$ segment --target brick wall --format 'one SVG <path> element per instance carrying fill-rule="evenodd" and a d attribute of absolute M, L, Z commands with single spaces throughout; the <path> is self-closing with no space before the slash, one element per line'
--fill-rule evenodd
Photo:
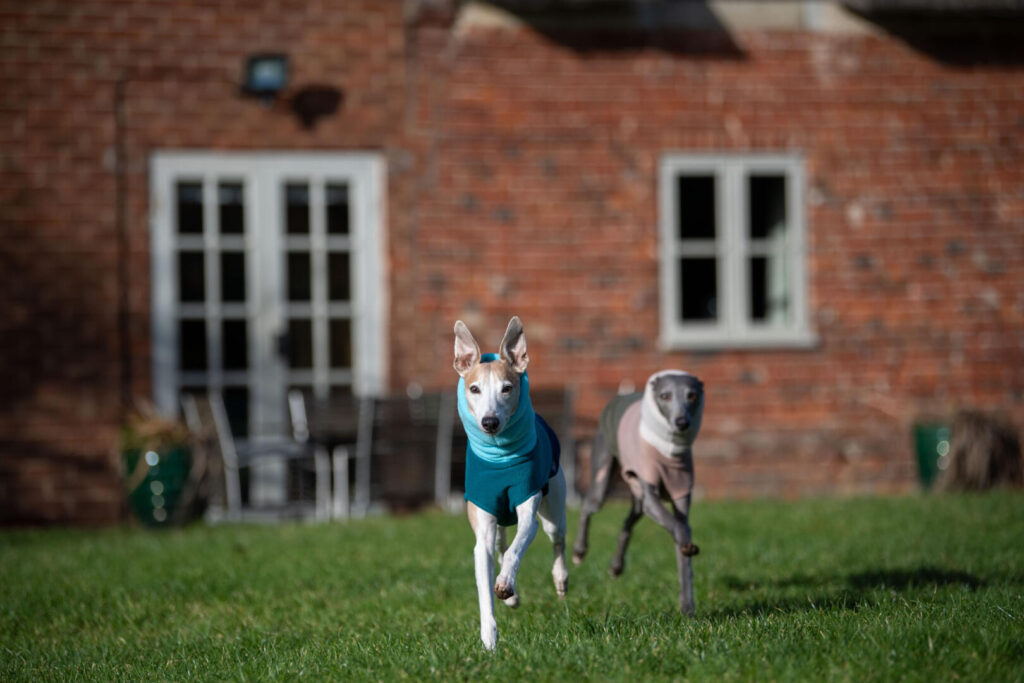
<path fill-rule="evenodd" d="M 372 0 L 321 3 L 265 1 L 236 5 L 200 2 L 23 1 L 0 2 L 0 56 L 5 86 L 0 98 L 0 223 L 4 237 L 0 255 L 6 282 L 0 300 L 0 521 L 27 523 L 60 521 L 109 522 L 122 514 L 118 459 L 113 450 L 121 414 L 117 268 L 118 260 L 114 101 L 118 81 L 123 86 L 132 395 L 150 397 L 149 346 L 148 157 L 156 148 L 391 149 L 405 134 L 406 46 L 402 3 Z M 250 53 L 279 51 L 290 53 L 293 84 L 329 84 L 346 92 L 340 114 L 307 131 L 283 104 L 266 107 L 239 94 L 243 61 Z"/>
<path fill-rule="evenodd" d="M 443 13 L 418 16 L 398 0 L 333 3 L 255 2 L 231 6 L 176 2 L 0 2 L 0 60 L 6 85 L 0 95 L 0 261 L 7 276 L 0 303 L 0 520 L 102 522 L 120 516 L 117 462 L 111 450 L 119 418 L 118 257 L 113 105 L 115 82 L 123 79 L 133 394 L 149 395 L 148 157 L 155 148 L 290 149 L 376 149 L 387 159 L 391 385 L 453 386 L 451 326 L 461 316 L 485 344 L 496 344 L 511 313 L 525 320 L 535 386 L 570 384 L 578 390 L 580 424 L 591 421 L 624 380 L 639 386 L 658 367 L 682 367 L 700 375 L 708 388 L 707 415 L 698 449 L 698 485 L 710 497 L 907 491 L 915 483 L 910 430 L 913 420 L 970 405 L 1003 411 L 1024 424 L 1024 65 L 1007 50 L 955 61 L 894 36 L 738 30 L 724 43 L 698 35 L 557 34 L 524 27 L 452 29 Z M 819 343 L 805 351 L 666 352 L 658 348 L 656 166 L 663 151 L 800 151 L 806 160 L 810 315 Z M 306 131 L 289 112 L 238 96 L 243 57 L 257 51 L 288 51 L 296 84 L 331 84 L 345 92 L 340 112 Z"/>
<path fill-rule="evenodd" d="M 678 50 L 592 48 L 580 40 L 553 41 L 528 30 L 479 31 L 450 43 L 436 70 L 450 74 L 434 137 L 439 143 L 436 191 L 422 201 L 416 233 L 398 236 L 426 256 L 395 275 L 396 380 L 447 381 L 451 320 L 459 316 L 495 344 L 511 311 L 522 316 L 531 348 L 533 382 L 577 386 L 581 417 L 593 419 L 624 378 L 638 387 L 655 368 L 682 367 L 700 375 L 708 386 L 707 417 L 698 449 L 698 483 L 707 495 L 790 495 L 906 491 L 915 485 L 911 423 L 967 406 L 1011 412 L 1020 425 L 1024 392 L 1024 171 L 1021 146 L 1024 96 L 1022 63 L 949 65 L 894 39 L 777 32 L 733 35 L 739 55 L 687 54 L 685 35 Z M 807 164 L 810 314 L 819 343 L 810 351 L 688 353 L 659 350 L 655 170 L 665 150 L 722 151 L 802 151 Z"/>

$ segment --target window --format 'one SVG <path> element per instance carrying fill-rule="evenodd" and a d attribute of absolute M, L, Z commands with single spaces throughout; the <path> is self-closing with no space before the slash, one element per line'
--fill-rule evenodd
<path fill-rule="evenodd" d="M 712 348 L 808 346 L 814 342 L 807 323 L 807 303 L 805 277 L 805 232 L 803 206 L 803 165 L 800 157 L 787 155 L 700 155 L 670 154 L 662 158 L 659 182 L 661 333 L 663 345 L 670 348 Z"/>

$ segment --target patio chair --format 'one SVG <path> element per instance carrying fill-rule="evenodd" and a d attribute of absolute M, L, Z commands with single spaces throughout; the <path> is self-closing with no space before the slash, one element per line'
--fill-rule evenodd
<path fill-rule="evenodd" d="M 231 520 L 240 520 L 249 516 L 248 512 L 259 512 L 262 518 L 268 513 L 278 518 L 291 510 L 243 509 L 240 471 L 263 461 L 309 459 L 313 461 L 317 479 L 314 514 L 317 519 L 325 519 L 329 507 L 324 491 L 329 491 L 329 480 L 324 483 L 331 473 L 325 453 L 319 453 L 307 443 L 300 442 L 293 438 L 279 437 L 251 439 L 243 444 L 237 443 L 232 433 L 222 395 L 214 389 L 206 397 L 187 394 L 182 397 L 183 411 L 190 428 L 200 432 L 211 423 L 223 464 L 227 517 Z"/>
<path fill-rule="evenodd" d="M 324 400 L 314 400 L 311 405 L 312 410 L 308 412 L 305 395 L 302 390 L 294 389 L 288 392 L 289 413 L 294 437 L 297 442 L 311 445 L 317 462 L 324 468 L 329 459 L 330 472 L 318 473 L 316 481 L 318 501 L 324 501 L 329 507 L 323 511 L 318 508 L 318 516 L 335 519 L 343 519 L 350 516 L 352 507 L 351 503 L 349 467 L 352 451 L 357 449 L 359 398 L 347 395 Z M 333 474 L 333 488 L 330 482 Z"/>
<path fill-rule="evenodd" d="M 376 498 L 395 510 L 410 510 L 432 501 L 446 507 L 451 482 L 441 474 L 450 470 L 451 449 L 454 415 L 454 395 L 449 392 L 380 397 L 373 400 L 369 416 L 364 416 L 364 426 L 369 430 L 360 432 L 359 445 L 372 453 L 374 473 L 372 484 Z"/>

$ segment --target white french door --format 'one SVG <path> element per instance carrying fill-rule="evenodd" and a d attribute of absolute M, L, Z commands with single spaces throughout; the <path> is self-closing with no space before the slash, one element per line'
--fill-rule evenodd
<path fill-rule="evenodd" d="M 334 153 L 158 152 L 151 156 L 152 345 L 154 397 L 158 407 L 167 414 L 176 413 L 181 392 L 218 390 L 223 396 L 236 438 L 278 435 L 287 430 L 286 392 L 296 387 L 322 397 L 334 392 L 377 393 L 385 386 L 385 310 L 383 271 L 383 160 L 375 153 Z"/>

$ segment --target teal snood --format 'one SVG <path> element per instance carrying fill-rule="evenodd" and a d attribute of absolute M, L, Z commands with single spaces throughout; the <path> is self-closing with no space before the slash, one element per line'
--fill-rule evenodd
<path fill-rule="evenodd" d="M 458 411 L 471 446 L 479 458 L 496 463 L 507 462 L 508 458 L 522 456 L 532 451 L 535 445 L 537 437 L 533 410 L 529 395 L 529 378 L 524 372 L 520 381 L 519 401 L 505 428 L 499 434 L 491 435 L 483 431 L 469 409 L 464 378 L 460 378 L 458 385 Z M 489 353 L 481 356 L 481 363 L 495 362 L 498 358 L 497 354 Z"/>
<path fill-rule="evenodd" d="M 516 507 L 538 492 L 546 489 L 547 481 L 558 472 L 560 446 L 554 432 L 540 416 L 535 414 L 530 401 L 528 377 L 524 372 L 521 379 L 519 403 L 504 430 L 493 436 L 483 431 L 470 411 L 465 396 L 465 381 L 460 378 L 458 389 L 458 411 L 468 439 L 466 458 L 465 499 L 496 517 L 500 526 L 510 526 L 517 523 Z M 480 362 L 494 362 L 497 358 L 497 354 L 484 354 Z"/>

